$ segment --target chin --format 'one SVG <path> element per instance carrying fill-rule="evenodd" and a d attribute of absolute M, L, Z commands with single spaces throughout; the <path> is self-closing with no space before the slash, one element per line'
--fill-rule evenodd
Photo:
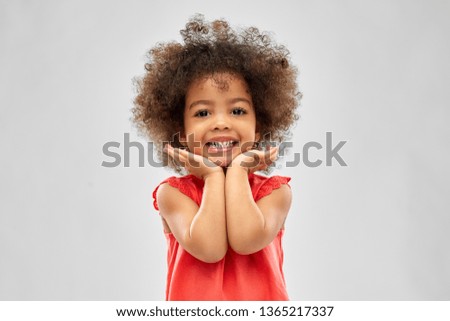
<path fill-rule="evenodd" d="M 224 168 L 228 167 L 231 163 L 231 160 L 227 160 L 222 158 L 218 158 L 210 157 L 209 160 L 210 160 L 216 164 L 220 164 L 219 166 L 223 168 Z"/>
<path fill-rule="evenodd" d="M 238 155 L 227 154 L 229 155 L 224 156 L 210 155 L 207 156 L 208 159 L 216 164 L 221 164 L 218 166 L 223 167 L 227 167 L 231 164 L 232 160 Z"/>

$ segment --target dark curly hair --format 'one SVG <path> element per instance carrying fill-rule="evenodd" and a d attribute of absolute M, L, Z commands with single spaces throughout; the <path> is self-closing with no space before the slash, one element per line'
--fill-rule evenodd
<path fill-rule="evenodd" d="M 246 81 L 251 94 L 256 115 L 257 127 L 261 135 L 261 142 L 276 141 L 281 142 L 290 136 L 289 128 L 298 118 L 295 112 L 301 96 L 297 89 L 296 77 L 297 69 L 290 64 L 288 50 L 283 46 L 275 44 L 269 35 L 261 32 L 256 27 L 250 27 L 237 32 L 231 29 L 226 20 L 205 21 L 202 15 L 196 15 L 187 22 L 185 29 L 180 31 L 184 43 L 173 42 L 158 44 L 148 52 L 149 61 L 145 66 L 146 72 L 143 77 L 135 79 L 137 95 L 134 101 L 133 120 L 139 131 L 155 143 L 157 156 L 167 162 L 167 157 L 163 153 L 163 144 L 168 141 L 175 147 L 182 147 L 177 132 L 183 132 L 183 117 L 185 105 L 185 95 L 190 84 L 199 78 L 223 72 L 239 75 Z M 176 163 L 169 160 L 168 165 L 180 173 L 182 168 Z"/>

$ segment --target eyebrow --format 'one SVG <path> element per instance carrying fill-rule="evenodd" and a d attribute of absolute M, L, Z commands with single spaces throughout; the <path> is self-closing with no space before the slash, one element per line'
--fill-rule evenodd
<path fill-rule="evenodd" d="M 242 97 L 237 97 L 227 101 L 228 104 L 234 104 L 238 102 L 245 102 L 251 106 L 252 106 L 251 102 L 247 99 Z M 213 105 L 214 103 L 213 101 L 209 100 L 197 100 L 199 101 L 194 101 L 194 102 L 190 104 L 189 109 L 197 105 L 203 104 L 201 105 Z"/>

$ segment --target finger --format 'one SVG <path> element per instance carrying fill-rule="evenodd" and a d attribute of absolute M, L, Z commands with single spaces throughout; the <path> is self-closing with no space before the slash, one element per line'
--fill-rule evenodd
<path fill-rule="evenodd" d="M 189 160 L 190 160 L 197 161 L 195 160 L 196 156 L 195 154 L 187 150 L 183 149 L 179 149 L 180 156 L 182 156 Z"/>
<path fill-rule="evenodd" d="M 172 151 L 176 151 L 176 150 L 178 151 L 182 149 L 175 147 L 170 144 L 166 144 L 164 148 L 164 151 L 168 152 Z"/>
<path fill-rule="evenodd" d="M 186 167 L 186 160 L 185 156 L 181 153 L 179 152 L 182 151 L 178 148 L 174 148 L 173 146 L 169 145 L 168 144 L 167 152 L 168 154 L 174 161 L 179 162 L 182 167 Z"/>
<path fill-rule="evenodd" d="M 197 168 L 200 167 L 200 163 L 203 161 L 204 164 L 206 159 L 205 159 L 201 156 L 195 154 L 188 151 L 182 150 L 180 150 L 180 156 L 186 164 L 186 166 L 189 166 L 193 168 Z"/>
<path fill-rule="evenodd" d="M 274 156 L 277 157 L 279 151 L 279 147 L 276 146 L 271 148 L 269 153 L 271 158 Z"/>
<path fill-rule="evenodd" d="M 178 148 L 174 148 L 173 146 L 169 145 L 167 145 L 167 153 L 173 158 L 178 158 L 178 159 L 182 157 L 186 157 L 187 155 L 185 150 Z"/>
<path fill-rule="evenodd" d="M 277 150 L 278 152 L 278 147 L 272 147 L 271 149 L 264 152 L 264 162 L 266 163 L 270 163 L 274 161 L 278 156 Z"/>
<path fill-rule="evenodd" d="M 178 149 L 180 153 L 180 154 L 187 155 L 191 153 L 188 151 L 189 150 L 179 148 Z"/>
<path fill-rule="evenodd" d="M 279 148 L 278 146 L 268 146 L 266 149 L 261 151 L 264 155 L 270 154 L 278 152 Z"/>
<path fill-rule="evenodd" d="M 173 153 L 174 155 L 174 159 L 180 163 L 180 165 L 186 168 L 186 158 L 181 154 L 179 149 L 174 149 Z"/>
<path fill-rule="evenodd" d="M 167 145 L 166 146 L 164 150 L 171 158 L 175 158 L 175 152 L 173 147 L 169 144 Z"/>
<path fill-rule="evenodd" d="M 276 147 L 275 148 L 274 147 L 272 151 L 271 149 L 271 154 L 270 159 L 275 160 L 278 158 L 279 154 L 278 151 L 279 153 L 279 149 L 280 148 Z"/>

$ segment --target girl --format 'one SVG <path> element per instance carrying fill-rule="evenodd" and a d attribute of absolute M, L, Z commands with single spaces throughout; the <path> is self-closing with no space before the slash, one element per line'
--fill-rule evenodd
<path fill-rule="evenodd" d="M 279 176 L 266 177 L 254 173 L 258 171 L 268 172 L 277 155 L 278 148 L 270 146 L 271 140 L 280 142 L 287 136 L 289 128 L 297 118 L 295 111 L 300 97 L 296 83 L 296 69 L 289 64 L 287 51 L 283 46 L 275 45 L 269 37 L 252 27 L 236 33 L 224 20 L 205 22 L 202 16 L 198 15 L 190 20 L 181 32 L 183 43 L 160 44 L 149 52 L 150 61 L 146 66 L 147 74 L 137 82 L 138 93 L 133 111 L 135 121 L 139 128 L 156 143 L 158 156 L 179 173 L 188 174 L 180 177 L 170 177 L 159 184 L 153 192 L 154 208 L 159 211 L 168 245 L 168 267 L 166 300 L 289 300 L 282 268 L 283 260 L 282 239 L 285 221 L 291 204 L 290 178 Z M 269 148 L 258 149 L 262 144 Z"/>

